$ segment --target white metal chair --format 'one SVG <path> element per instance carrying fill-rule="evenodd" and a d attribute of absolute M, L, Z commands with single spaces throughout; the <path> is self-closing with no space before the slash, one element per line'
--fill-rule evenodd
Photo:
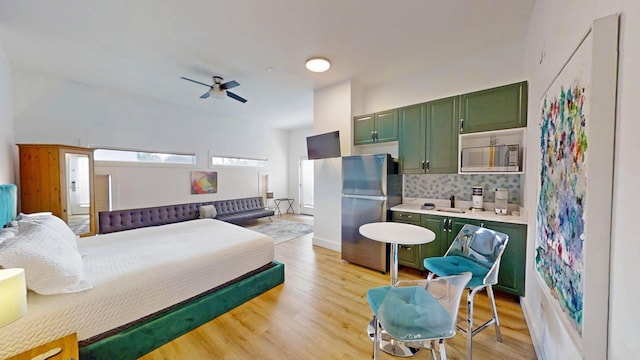
<path fill-rule="evenodd" d="M 374 314 L 374 339 L 373 358 L 377 360 L 380 347 L 381 336 L 383 331 L 391 338 L 416 348 L 421 347 L 430 349 L 433 359 L 437 360 L 436 347 L 437 342 L 441 360 L 446 358 L 444 339 L 453 337 L 456 332 L 457 316 L 461 297 L 466 285 L 472 277 L 472 273 L 465 273 L 460 275 L 423 280 L 405 280 L 397 282 L 396 286 L 388 286 L 373 288 L 367 292 L 367 299 Z M 394 346 L 392 341 L 389 346 Z"/>
<path fill-rule="evenodd" d="M 502 255 L 508 243 L 508 235 L 482 227 L 465 224 L 443 257 L 433 257 L 424 259 L 424 267 L 431 272 L 427 279 L 432 279 L 435 275 L 445 277 L 470 271 L 473 275 L 466 287 L 470 289 L 467 298 L 467 328 L 462 330 L 466 332 L 467 340 L 467 359 L 472 360 L 472 338 L 478 333 L 491 325 L 495 326 L 497 340 L 502 343 L 499 321 L 492 286 L 497 283 L 500 263 Z M 473 303 L 475 294 L 484 289 L 486 289 L 492 308 L 492 318 L 475 329 L 473 327 Z"/>

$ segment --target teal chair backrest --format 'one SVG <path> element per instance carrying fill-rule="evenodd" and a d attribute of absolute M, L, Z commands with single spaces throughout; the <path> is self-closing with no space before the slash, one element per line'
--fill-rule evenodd
<path fill-rule="evenodd" d="M 486 284 L 493 284 L 497 283 L 497 279 L 500 260 L 508 242 L 508 235 L 494 230 L 469 224 L 465 224 L 452 243 L 444 256 L 459 256 L 467 258 L 476 263 L 486 268 L 488 272 L 484 282 Z"/>

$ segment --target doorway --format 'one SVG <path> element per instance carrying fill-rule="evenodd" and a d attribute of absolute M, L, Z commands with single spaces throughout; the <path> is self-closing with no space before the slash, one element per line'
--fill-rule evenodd
<path fill-rule="evenodd" d="M 300 200 L 300 213 L 307 215 L 314 215 L 314 164 L 313 160 L 308 160 L 307 157 L 301 157 L 299 161 L 299 186 L 300 192 L 299 196 Z"/>

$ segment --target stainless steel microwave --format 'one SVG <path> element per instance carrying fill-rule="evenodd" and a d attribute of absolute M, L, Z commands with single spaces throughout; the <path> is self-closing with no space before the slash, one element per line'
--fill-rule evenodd
<path fill-rule="evenodd" d="M 519 156 L 519 145 L 514 145 L 500 145 L 481 147 L 477 147 L 463 148 L 461 152 L 461 163 L 460 172 L 515 172 L 520 171 Z"/>

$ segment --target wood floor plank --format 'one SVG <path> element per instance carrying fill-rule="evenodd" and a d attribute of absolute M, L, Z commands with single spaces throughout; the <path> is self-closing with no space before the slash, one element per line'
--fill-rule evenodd
<path fill-rule="evenodd" d="M 348 263 L 340 259 L 340 253 L 312 245 L 312 233 L 302 237 L 276 245 L 276 259 L 285 264 L 285 283 L 250 301 L 222 315 L 208 323 L 142 357 L 143 360 L 180 359 L 343 359 L 371 359 L 372 345 L 365 330 L 372 315 L 366 300 L 366 292 L 371 287 L 389 285 L 389 275 Z M 537 359 L 535 354 L 521 308 L 513 296 L 497 293 L 496 298 L 504 343 L 497 342 L 492 327 L 474 337 L 473 359 Z M 445 341 L 448 359 L 464 359 L 466 354 L 465 334 L 459 332 L 455 338 Z M 474 320 L 479 324 L 491 316 L 487 294 L 478 294 L 475 301 Z M 400 268 L 399 279 L 418 279 L 423 277 L 420 273 L 411 269 Z M 312 222 L 312 218 L 288 215 L 281 218 L 293 221 Z M 425 352 L 413 358 L 420 359 L 431 358 Z M 382 352 L 382 359 L 398 359 Z M 464 306 L 460 312 L 460 320 L 464 315 Z"/>

